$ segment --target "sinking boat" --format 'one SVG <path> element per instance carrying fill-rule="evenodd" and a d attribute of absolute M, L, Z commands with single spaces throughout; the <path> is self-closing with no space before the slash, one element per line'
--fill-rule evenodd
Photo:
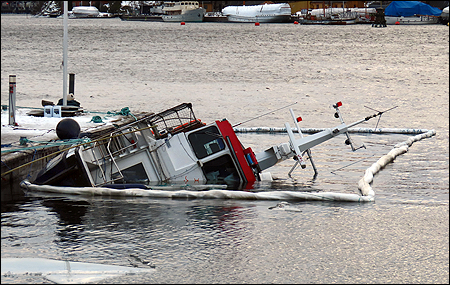
<path fill-rule="evenodd" d="M 413 25 L 434 24 L 438 23 L 442 12 L 439 8 L 433 7 L 429 5 L 419 1 L 392 1 L 389 5 L 385 10 L 385 18 L 387 24 L 404 24 Z"/>
<path fill-rule="evenodd" d="M 291 108 L 290 111 L 299 135 L 295 135 L 288 122 L 284 124 L 290 141 L 271 146 L 262 152 L 254 153 L 251 147 L 244 147 L 237 136 L 231 124 L 227 119 L 219 120 L 206 124 L 196 117 L 190 103 L 184 103 L 156 114 L 153 113 L 115 130 L 97 139 L 80 144 L 73 145 L 50 160 L 31 182 L 38 185 L 81 187 L 105 187 L 117 189 L 136 188 L 148 189 L 148 185 L 166 185 L 170 184 L 187 185 L 203 185 L 207 184 L 231 186 L 235 189 L 250 189 L 256 181 L 272 181 L 272 176 L 266 170 L 284 160 L 294 157 L 295 163 L 289 175 L 296 166 L 306 167 L 306 159 L 310 160 L 315 171 L 310 149 L 343 133 L 347 136 L 346 142 L 355 150 L 361 147 L 354 145 L 348 133 L 349 128 L 382 114 L 382 112 L 364 118 L 348 125 L 344 123 L 339 108 L 343 104 L 339 102 L 334 105 L 336 118 L 340 119 L 341 125 L 307 136 L 303 136 Z"/>
<path fill-rule="evenodd" d="M 181 1 L 177 2 L 165 2 L 163 10 L 162 20 L 166 22 L 202 22 L 206 11 L 203 7 L 200 7 L 198 1 Z"/>
<path fill-rule="evenodd" d="M 266 3 L 261 5 L 243 6 L 228 6 L 222 9 L 222 14 L 226 16 L 229 22 L 248 22 L 271 23 L 276 23 L 291 22 L 291 6 L 287 3 L 270 4 Z"/>

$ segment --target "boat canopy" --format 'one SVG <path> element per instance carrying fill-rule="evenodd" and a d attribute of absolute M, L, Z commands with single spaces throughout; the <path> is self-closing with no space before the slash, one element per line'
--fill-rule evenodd
<path fill-rule="evenodd" d="M 385 16 L 391 16 L 398 17 L 403 16 L 405 17 L 417 15 L 440 16 L 442 12 L 439 8 L 433 7 L 429 5 L 419 1 L 392 1 L 390 5 L 385 9 Z"/>

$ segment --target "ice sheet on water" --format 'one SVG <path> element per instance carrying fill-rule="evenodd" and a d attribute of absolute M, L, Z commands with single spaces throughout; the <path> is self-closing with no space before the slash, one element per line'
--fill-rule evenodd
<path fill-rule="evenodd" d="M 36 117 L 26 115 L 31 109 L 18 109 L 15 118 L 16 126 L 9 125 L 9 111 L 1 110 L 1 132 L 2 144 L 19 142 L 20 137 L 25 137 L 28 139 L 32 139 L 41 141 L 45 141 L 58 139 L 56 132 L 56 127 L 61 120 L 66 118 L 44 117 Z M 86 114 L 81 116 L 69 117 L 76 121 L 80 125 L 81 133 L 91 128 L 97 127 L 103 123 L 97 123 L 91 122 L 92 116 Z M 117 119 L 117 117 L 103 117 L 102 119 L 104 124 L 109 124 L 113 119 Z"/>
<path fill-rule="evenodd" d="M 156 270 L 149 268 L 137 268 L 113 265 L 78 262 L 55 260 L 40 258 L 1 258 L 1 272 L 2 276 L 25 275 L 43 276 L 49 280 L 59 284 L 73 284 L 88 283 L 127 274 L 148 273 Z"/>

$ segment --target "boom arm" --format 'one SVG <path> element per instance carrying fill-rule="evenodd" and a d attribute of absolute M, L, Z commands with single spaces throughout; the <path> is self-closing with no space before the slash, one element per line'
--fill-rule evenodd
<path fill-rule="evenodd" d="M 280 162 L 290 158 L 295 155 L 300 156 L 305 151 L 328 140 L 345 133 L 349 138 L 348 129 L 352 127 L 382 114 L 382 112 L 370 116 L 347 125 L 343 121 L 341 117 L 341 120 L 342 124 L 337 126 L 334 128 L 329 128 L 315 134 L 297 139 L 295 138 L 289 123 L 285 123 L 285 125 L 290 141 L 289 143 L 283 143 L 268 149 L 255 155 L 261 169 L 261 171 L 271 167 Z M 338 109 L 340 102 L 333 106 L 337 111 L 339 118 L 340 114 Z M 355 150 L 352 145 L 352 150 Z"/>

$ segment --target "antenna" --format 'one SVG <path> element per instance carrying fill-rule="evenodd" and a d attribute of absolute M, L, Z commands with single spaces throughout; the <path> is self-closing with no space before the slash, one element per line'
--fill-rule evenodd
<path fill-rule="evenodd" d="M 398 106 L 393 107 L 384 111 L 379 111 L 369 107 L 367 106 L 363 106 L 374 111 L 377 111 L 378 113 L 379 114 L 376 114 L 380 116 L 375 127 L 375 129 L 376 129 L 381 118 L 381 116 L 382 114 L 398 107 Z"/>
<path fill-rule="evenodd" d="M 350 136 L 348 132 L 346 130 L 345 134 L 347 138 L 347 139 L 345 142 L 345 144 L 350 145 L 353 152 L 361 148 L 366 148 L 364 144 L 363 144 L 360 146 L 355 148 L 354 143 Z M 333 107 L 336 111 L 335 115 L 335 118 L 339 118 L 342 124 L 344 124 L 344 121 L 340 112 L 339 107 L 343 106 L 342 105 L 342 102 L 340 101 L 333 105 Z"/>
<path fill-rule="evenodd" d="M 295 103 L 292 103 L 283 107 L 279 108 L 275 110 L 273 110 L 258 116 L 250 119 L 246 121 L 242 122 L 232 126 L 233 128 L 240 125 L 250 121 L 261 117 L 271 113 L 282 109 L 293 105 L 296 104 L 297 104 L 297 102 L 293 102 Z"/>

